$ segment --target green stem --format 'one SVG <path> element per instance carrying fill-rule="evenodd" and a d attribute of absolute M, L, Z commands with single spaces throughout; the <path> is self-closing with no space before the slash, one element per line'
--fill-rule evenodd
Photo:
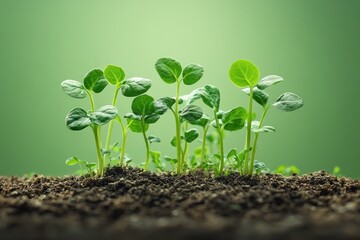
<path fill-rule="evenodd" d="M 249 102 L 248 115 L 247 124 L 246 143 L 245 147 L 246 151 L 244 165 L 244 174 L 251 174 L 249 171 L 249 152 L 251 141 L 251 131 L 252 113 L 253 88 L 251 87 L 250 86 Z"/>
<path fill-rule="evenodd" d="M 201 156 L 201 164 L 202 166 L 205 161 L 205 156 L 206 140 L 206 136 L 209 126 L 210 125 L 205 125 L 207 126 L 203 127 L 203 139 L 202 143 Z"/>
<path fill-rule="evenodd" d="M 98 170 L 97 175 L 101 177 L 102 175 L 103 177 L 104 170 L 104 166 L 101 151 L 101 147 L 99 135 L 99 128 L 98 126 L 94 126 L 92 127 L 93 131 L 95 140 L 96 150 L 97 150 L 98 164 L 97 163 Z"/>
<path fill-rule="evenodd" d="M 104 165 L 106 166 L 107 163 L 111 153 L 108 151 L 110 150 L 111 138 L 114 124 L 114 120 L 110 121 L 107 134 L 105 145 L 105 151 L 106 153 L 104 155 Z M 120 89 L 121 85 L 122 84 L 118 84 L 115 91 L 112 102 L 112 106 L 114 106 L 116 105 L 118 93 Z"/>
<path fill-rule="evenodd" d="M 91 92 L 89 91 L 87 91 L 90 101 L 92 111 L 94 112 L 95 110 L 95 106 L 93 97 Z"/>
<path fill-rule="evenodd" d="M 188 142 L 185 141 L 184 146 L 184 148 L 182 154 L 182 164 L 181 168 L 183 169 L 184 164 L 186 163 L 188 150 Z M 188 129 L 188 127 L 189 123 L 187 121 L 185 124 L 185 128 L 183 129 L 184 135 L 185 133 Z"/>
<path fill-rule="evenodd" d="M 127 130 L 129 125 L 125 127 L 120 117 L 117 117 L 117 121 L 119 122 L 121 126 L 122 136 L 122 143 L 120 159 L 120 166 L 123 166 L 124 162 L 125 154 L 126 143 L 127 137 Z"/>
<path fill-rule="evenodd" d="M 259 135 L 259 133 L 255 133 L 254 140 L 252 148 L 251 156 L 250 169 L 250 175 L 252 175 L 253 171 L 255 156 L 256 148 Z M 265 116 L 269 108 L 270 107 L 265 106 L 259 123 L 259 130 L 262 127 Z"/>
<path fill-rule="evenodd" d="M 176 149 L 178 162 L 177 165 L 177 174 L 181 174 L 182 170 L 181 149 L 181 125 L 179 115 L 179 102 L 178 104 L 179 99 L 180 85 L 181 81 L 177 81 L 176 91 L 175 102 L 175 112 L 174 110 L 176 129 Z"/>
<path fill-rule="evenodd" d="M 144 170 L 147 171 L 149 166 L 150 151 L 150 147 L 149 142 L 146 135 L 145 128 L 145 123 L 143 118 L 141 121 L 142 129 L 143 131 L 142 132 L 144 139 L 146 147 L 146 160 Z"/>
<path fill-rule="evenodd" d="M 216 111 L 214 111 L 214 115 L 216 123 L 218 133 L 219 137 L 220 151 L 220 157 L 221 157 L 220 161 L 219 174 L 222 175 L 224 167 L 224 152 L 223 135 L 223 131 L 222 127 L 221 127 L 218 119 L 216 113 Z"/>

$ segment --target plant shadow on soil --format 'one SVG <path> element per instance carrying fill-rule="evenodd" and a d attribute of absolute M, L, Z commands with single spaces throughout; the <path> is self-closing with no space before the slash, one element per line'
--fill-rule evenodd
<path fill-rule="evenodd" d="M 284 239 L 360 239 L 360 181 L 346 178 L 337 178 L 322 171 L 300 176 L 296 175 L 288 177 L 273 174 L 257 175 L 252 177 L 235 174 L 214 178 L 200 171 L 173 177 L 170 173 L 157 174 L 143 171 L 137 168 L 128 168 L 112 167 L 106 171 L 105 176 L 99 179 L 87 177 L 69 177 L 61 178 L 37 176 L 30 178 L 8 177 L 0 177 L 0 239 L 126 239 L 217 239 Z"/>

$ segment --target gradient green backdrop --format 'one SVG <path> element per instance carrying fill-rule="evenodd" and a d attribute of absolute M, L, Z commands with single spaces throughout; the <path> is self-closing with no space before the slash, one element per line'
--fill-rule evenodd
<path fill-rule="evenodd" d="M 284 77 L 285 82 L 270 89 L 269 93 L 275 98 L 284 91 L 293 91 L 303 97 L 305 104 L 303 108 L 293 113 L 285 113 L 274 110 L 269 113 L 267 123 L 276 127 L 277 133 L 260 136 L 257 158 L 273 169 L 280 164 L 297 165 L 304 173 L 321 169 L 331 171 L 336 164 L 340 166 L 344 175 L 360 178 L 359 137 L 360 110 L 359 106 L 360 22 L 360 1 L 300 0 L 253 1 L 231 0 L 172 0 L 64 1 L 26 1 L 0 0 L 0 53 L 1 79 L 0 92 L 1 118 L 0 147 L 1 151 L 0 175 L 20 175 L 31 172 L 55 175 L 71 174 L 75 169 L 66 166 L 63 160 L 74 155 L 90 161 L 95 160 L 95 150 L 91 131 L 72 132 L 65 127 L 64 118 L 69 110 L 77 106 L 88 108 L 88 101 L 69 98 L 61 90 L 59 84 L 66 79 L 81 80 L 90 69 L 98 67 L 103 68 L 108 64 L 115 64 L 123 67 L 128 77 L 139 76 L 153 79 L 153 86 L 148 93 L 156 97 L 174 94 L 174 85 L 164 85 L 155 72 L 154 63 L 159 57 L 168 56 L 176 58 L 184 65 L 190 63 L 199 63 L 205 67 L 204 77 L 194 87 L 199 87 L 207 83 L 218 86 L 222 94 L 222 110 L 241 105 L 246 106 L 247 97 L 227 79 L 229 67 L 233 61 L 242 58 L 251 60 L 260 68 L 261 76 L 276 74 Z M 159 135 L 164 142 L 154 146 L 154 150 L 160 150 L 171 156 L 175 156 L 175 150 L 167 143 L 173 135 L 173 117 L 168 115 L 151 127 L 149 133 Z M 138 162 L 143 161 L 144 151 L 141 135 L 130 134 L 128 152 Z M 244 135 L 243 131 L 228 135 L 225 147 L 243 147 Z M 110 103 L 113 89 L 109 87 L 104 94 L 96 96 L 97 106 Z M 131 99 L 120 97 L 118 107 L 122 114 L 129 111 Z M 182 94 L 191 91 L 192 87 L 182 87 Z M 119 128 L 115 128 L 115 135 L 119 136 Z"/>

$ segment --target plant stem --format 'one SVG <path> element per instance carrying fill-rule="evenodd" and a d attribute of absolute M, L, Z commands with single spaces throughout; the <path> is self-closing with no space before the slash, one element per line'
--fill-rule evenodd
<path fill-rule="evenodd" d="M 181 150 L 181 125 L 179 115 L 179 99 L 180 85 L 181 81 L 177 81 L 176 91 L 175 102 L 175 111 L 174 111 L 176 127 L 176 149 L 178 162 L 177 165 L 177 174 L 181 174 L 182 170 Z"/>
<path fill-rule="evenodd" d="M 149 142 L 146 135 L 145 128 L 145 123 L 143 118 L 141 121 L 142 129 L 142 131 L 146 147 L 146 160 L 144 170 L 147 171 L 149 166 L 150 151 L 150 147 Z"/>
<path fill-rule="evenodd" d="M 111 120 L 109 124 L 106 140 L 105 145 L 104 163 L 105 167 L 107 163 L 111 153 L 109 152 L 111 140 L 112 131 L 113 131 L 114 120 Z M 114 106 L 116 105 L 118 93 L 120 89 L 121 85 L 122 84 L 118 84 L 117 86 L 116 84 L 116 89 L 114 94 L 112 102 L 112 106 Z"/>
<path fill-rule="evenodd" d="M 184 145 L 184 149 L 182 153 L 182 165 L 184 165 L 186 162 L 187 158 L 188 146 L 188 142 L 185 141 Z M 183 129 L 184 135 L 185 133 L 188 129 L 188 127 L 189 123 L 187 121 L 185 124 L 185 128 L 183 128 Z M 183 168 L 183 166 L 181 167 Z"/>
<path fill-rule="evenodd" d="M 246 151 L 244 165 L 244 174 L 251 174 L 249 171 L 249 153 L 251 138 L 251 131 L 252 113 L 253 87 L 250 87 L 249 102 L 248 115 L 247 124 L 246 143 L 245 147 Z"/>
<path fill-rule="evenodd" d="M 252 148 L 251 156 L 250 169 L 250 175 L 252 175 L 253 171 L 255 156 L 256 148 L 259 135 L 259 132 L 257 132 L 256 134 L 255 132 L 254 140 Z M 263 110 L 263 111 L 259 124 L 259 130 L 262 127 L 265 116 L 269 108 L 270 107 L 265 106 Z"/>
<path fill-rule="evenodd" d="M 95 110 L 94 100 L 91 92 L 89 91 L 87 91 L 90 101 L 92 111 L 94 112 Z"/>
<path fill-rule="evenodd" d="M 207 126 L 203 127 L 203 139 L 202 143 L 201 156 L 201 164 L 202 166 L 205 161 L 205 156 L 206 140 L 206 136 L 209 126 L 210 125 L 205 125 Z"/>
<path fill-rule="evenodd" d="M 101 152 L 101 148 L 99 136 L 99 127 L 95 125 L 92 127 L 95 139 L 95 143 L 97 152 L 98 162 L 97 167 L 98 165 L 98 170 L 97 175 L 101 177 L 102 175 L 103 177 L 104 169 L 104 165 Z"/>
<path fill-rule="evenodd" d="M 223 173 L 224 163 L 224 152 L 223 135 L 223 131 L 222 127 L 221 127 L 218 119 L 216 113 L 215 109 L 214 111 L 214 115 L 216 123 L 218 133 L 219 137 L 220 151 L 220 157 L 221 157 L 220 161 L 219 174 L 221 175 Z"/>
<path fill-rule="evenodd" d="M 122 136 L 122 145 L 121 149 L 120 162 L 119 161 L 120 166 L 123 166 L 124 162 L 125 152 L 126 144 L 127 134 L 127 130 L 129 125 L 125 127 L 120 117 L 118 117 L 116 118 L 118 122 L 119 122 L 121 126 Z"/>

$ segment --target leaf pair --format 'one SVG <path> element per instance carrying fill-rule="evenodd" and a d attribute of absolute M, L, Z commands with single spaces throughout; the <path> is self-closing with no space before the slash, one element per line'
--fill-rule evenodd
<path fill-rule="evenodd" d="M 155 64 L 155 68 L 158 73 L 163 81 L 166 83 L 171 84 L 179 81 L 179 78 L 182 73 L 182 81 L 183 81 L 185 85 L 190 85 L 194 84 L 200 80 L 203 75 L 203 67 L 197 64 L 191 64 L 187 65 L 183 70 L 180 63 L 174 59 L 170 58 L 159 58 Z"/>
<path fill-rule="evenodd" d="M 197 139 L 199 135 L 199 131 L 197 129 L 193 128 L 185 131 L 184 136 L 181 136 L 181 142 L 184 141 L 188 143 L 190 143 Z M 176 137 L 173 137 L 170 143 L 171 143 L 172 146 L 176 147 Z"/>
<path fill-rule="evenodd" d="M 110 105 L 106 105 L 94 112 L 87 113 L 84 109 L 80 108 L 75 108 L 68 113 L 65 120 L 67 127 L 71 130 L 72 130 L 76 131 L 81 130 L 91 125 L 91 124 L 100 125 L 104 125 L 108 123 L 110 121 L 116 118 L 117 114 L 117 110 L 114 106 Z"/>

